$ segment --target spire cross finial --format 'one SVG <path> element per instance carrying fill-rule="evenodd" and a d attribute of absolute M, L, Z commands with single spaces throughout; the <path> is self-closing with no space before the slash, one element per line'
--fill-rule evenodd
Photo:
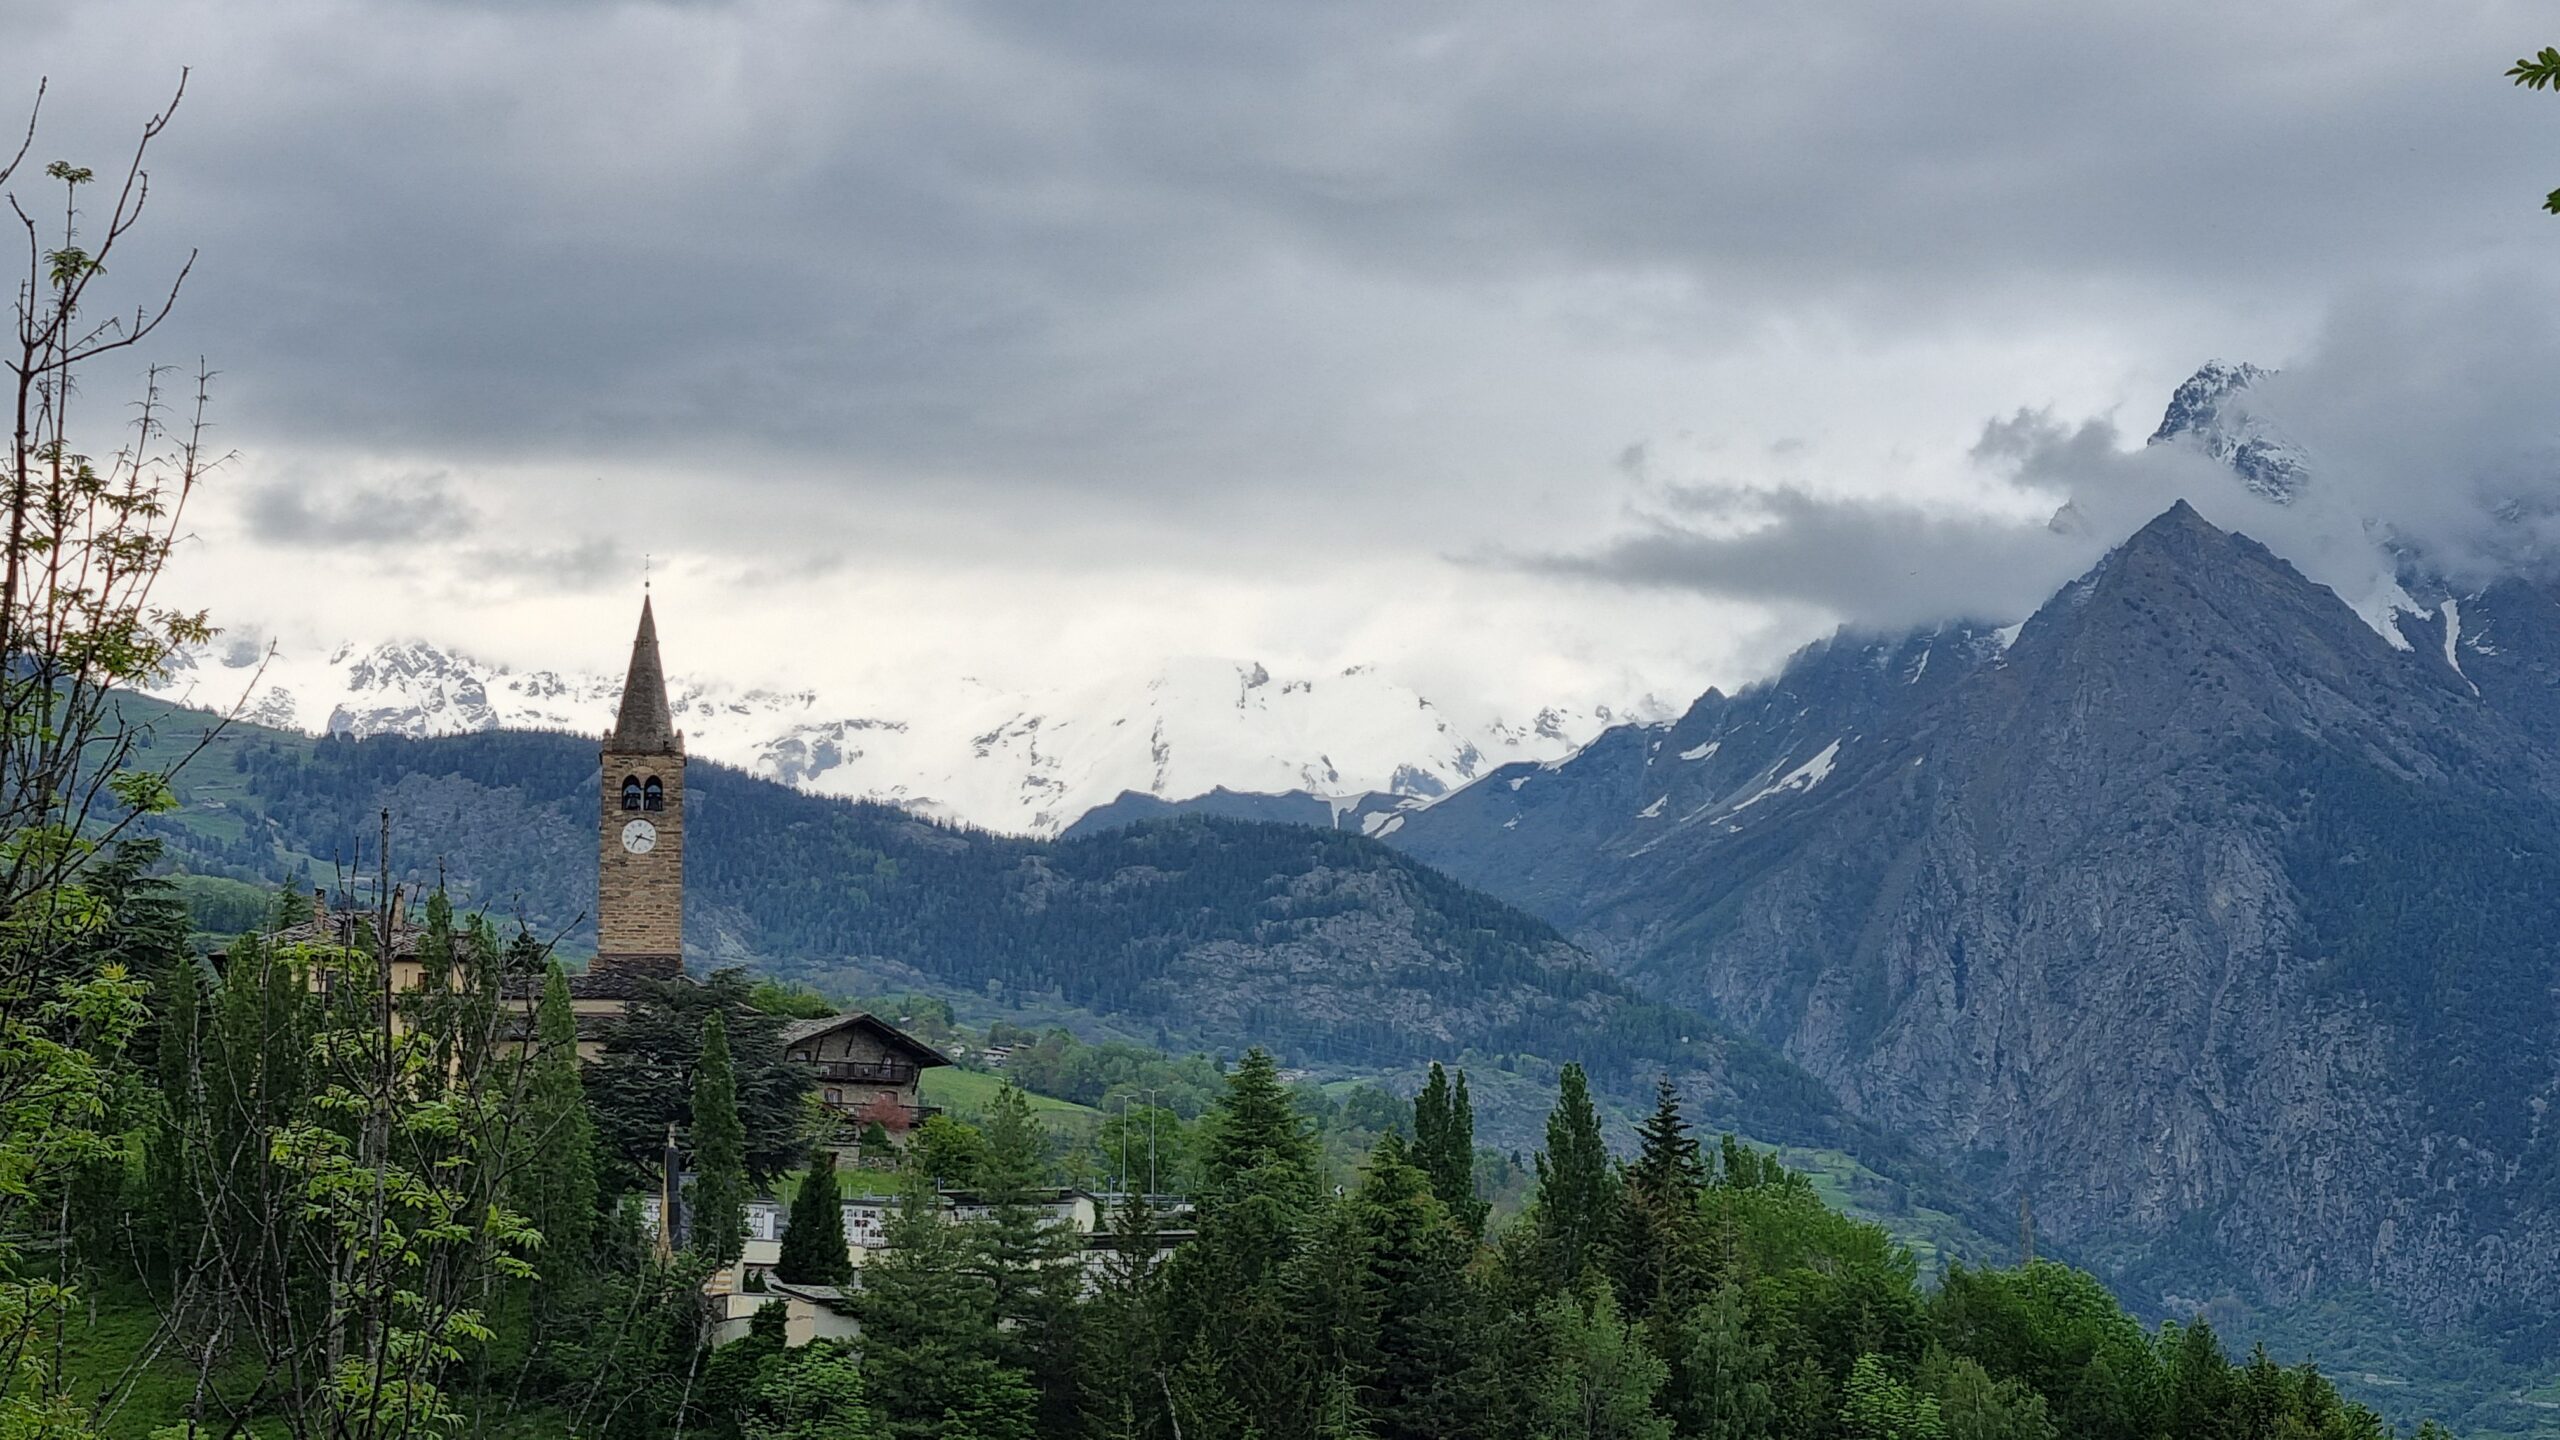
<path fill-rule="evenodd" d="M 648 552 L 644 552 L 644 591 L 651 589 L 651 575 L 653 564 L 653 556 Z"/>

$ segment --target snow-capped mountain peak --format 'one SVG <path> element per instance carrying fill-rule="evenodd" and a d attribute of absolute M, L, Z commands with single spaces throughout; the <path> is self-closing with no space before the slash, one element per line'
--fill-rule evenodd
<path fill-rule="evenodd" d="M 1557 759 L 1626 715 L 1607 706 L 1544 709 L 1522 721 L 1445 706 L 1364 664 L 1307 674 L 1281 674 L 1262 661 L 1197 658 L 1174 661 L 1149 674 L 1100 678 L 1080 688 L 1033 693 L 956 679 L 933 698 L 892 714 L 849 712 L 815 690 L 742 687 L 695 672 L 670 676 L 670 709 L 692 752 L 820 793 L 879 800 L 994 830 L 1049 835 L 1125 791 L 1181 800 L 1215 789 L 1438 797 L 1504 762 Z M 236 703 L 252 722 L 313 733 L 428 736 L 505 728 L 600 732 L 615 712 L 622 681 L 617 674 L 516 669 L 415 639 L 272 654 L 256 643 L 231 643 L 188 658 L 161 693 L 176 700 L 226 710 Z"/>
<path fill-rule="evenodd" d="M 2248 490 L 2273 503 L 2291 504 L 2310 478 L 2311 464 L 2303 450 L 2252 404 L 2251 388 L 2275 373 L 2249 363 L 2209 362 L 2178 387 L 2149 443 L 2155 445 L 2185 441 L 2230 467 Z"/>

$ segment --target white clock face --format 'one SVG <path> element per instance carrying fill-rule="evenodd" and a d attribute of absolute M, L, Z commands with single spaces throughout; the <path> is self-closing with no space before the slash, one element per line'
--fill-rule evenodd
<path fill-rule="evenodd" d="M 656 838 L 655 825 L 644 819 L 636 819 L 627 823 L 621 830 L 621 842 L 624 849 L 631 854 L 644 854 L 653 849 Z"/>

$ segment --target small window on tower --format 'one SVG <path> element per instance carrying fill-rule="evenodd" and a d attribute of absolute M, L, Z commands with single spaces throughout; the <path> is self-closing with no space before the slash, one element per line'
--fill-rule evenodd
<path fill-rule="evenodd" d="M 659 778 L 653 776 L 646 781 L 644 808 L 649 811 L 660 811 L 664 809 L 664 788 Z"/>
<path fill-rule="evenodd" d="M 625 810 L 640 810 L 643 805 L 643 787 L 637 776 L 626 776 L 621 788 L 621 807 Z"/>

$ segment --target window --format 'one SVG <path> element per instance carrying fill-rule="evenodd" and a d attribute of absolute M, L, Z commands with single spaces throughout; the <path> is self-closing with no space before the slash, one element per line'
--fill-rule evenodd
<path fill-rule="evenodd" d="M 664 788 L 658 777 L 652 776 L 646 781 L 644 808 L 649 811 L 660 811 L 664 809 Z"/>
<path fill-rule="evenodd" d="M 636 811 L 643 807 L 643 787 L 637 776 L 626 776 L 621 787 L 621 808 L 627 811 Z"/>
<path fill-rule="evenodd" d="M 824 1101 L 830 1105 L 837 1105 L 842 1103 L 842 1095 L 839 1089 L 830 1087 L 824 1090 Z"/>

